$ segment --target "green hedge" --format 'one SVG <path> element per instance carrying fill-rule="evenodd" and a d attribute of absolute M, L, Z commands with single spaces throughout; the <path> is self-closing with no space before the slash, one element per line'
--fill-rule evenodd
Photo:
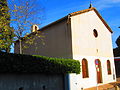
<path fill-rule="evenodd" d="M 14 73 L 12 72 L 19 73 L 75 73 L 79 74 L 80 72 L 80 64 L 78 60 L 69 59 L 57 58 L 52 58 L 43 56 L 33 55 L 34 56 L 28 55 L 14 54 L 6 53 L 2 53 L 1 51 L 0 56 L 0 72 L 3 73 Z"/>

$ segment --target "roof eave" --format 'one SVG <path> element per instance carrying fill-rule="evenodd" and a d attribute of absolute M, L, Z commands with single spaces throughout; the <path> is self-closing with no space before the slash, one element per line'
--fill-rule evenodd
<path fill-rule="evenodd" d="M 37 33 L 37 31 L 42 31 L 46 28 L 50 26 L 60 22 L 68 18 L 68 15 L 60 19 L 49 24 L 41 28 L 35 32 L 31 32 L 31 33 L 26 35 L 23 37 L 21 37 L 21 39 L 25 39 L 27 37 Z M 15 42 L 19 42 L 19 39 L 15 41 Z"/>
<path fill-rule="evenodd" d="M 102 17 L 96 9 L 97 8 L 92 7 L 91 8 L 79 11 L 71 13 L 64 17 L 58 20 L 47 25 L 38 30 L 39 31 L 44 31 L 42 30 L 50 26 L 62 21 L 63 20 L 67 19 L 72 16 L 73 16 L 84 13 L 94 10 L 97 15 L 101 20 L 103 23 L 111 33 L 113 33 L 112 29 L 111 29 L 104 19 Z M 22 38 L 22 39 L 28 36 L 35 34 L 37 32 L 33 32 L 29 34 Z M 19 40 L 16 40 L 17 43 Z"/>
<path fill-rule="evenodd" d="M 73 16 L 84 13 L 94 10 L 97 15 L 101 20 L 103 23 L 112 34 L 114 32 L 112 30 L 106 22 L 99 13 L 96 9 L 97 8 L 92 7 L 91 8 L 79 11 L 71 13 L 70 12 L 70 16 Z"/>

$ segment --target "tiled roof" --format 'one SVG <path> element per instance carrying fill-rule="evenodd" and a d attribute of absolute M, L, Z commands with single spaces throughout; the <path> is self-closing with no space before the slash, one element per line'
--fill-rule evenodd
<path fill-rule="evenodd" d="M 84 13 L 94 10 L 97 15 L 101 20 L 103 23 L 112 34 L 113 32 L 109 26 L 99 13 L 94 7 L 91 7 L 91 8 L 79 11 L 68 14 L 71 16 L 73 16 Z"/>
<path fill-rule="evenodd" d="M 56 23 L 58 23 L 62 21 L 63 20 L 68 19 L 72 16 L 73 16 L 84 13 L 94 10 L 97 15 L 101 20 L 103 23 L 108 29 L 112 34 L 113 32 L 106 22 L 99 13 L 96 9 L 97 8 L 91 7 L 91 8 L 82 10 L 75 12 L 71 13 L 64 17 L 50 24 L 49 24 L 46 26 L 40 29 L 40 31 L 43 29 L 48 27 Z"/>
<path fill-rule="evenodd" d="M 87 9 L 75 12 L 69 14 L 71 15 L 71 16 L 84 13 L 87 12 L 88 12 L 95 9 L 94 7 Z"/>
<path fill-rule="evenodd" d="M 71 13 L 64 17 L 56 21 L 49 24 L 38 30 L 39 31 L 45 30 L 44 29 L 49 27 L 50 26 L 60 22 L 64 20 L 68 20 L 67 19 L 69 20 L 70 17 L 73 16 L 84 13 L 94 10 L 97 15 L 103 23 L 112 34 L 113 32 L 109 26 L 99 13 L 94 7 L 90 7 L 92 8 L 82 10 L 80 11 L 75 12 Z M 25 36 L 29 36 L 35 34 L 35 32 L 33 32 L 31 33 Z M 23 38 L 24 38 L 24 37 L 23 36 Z M 17 41 L 18 41 L 18 40 L 17 39 Z"/>

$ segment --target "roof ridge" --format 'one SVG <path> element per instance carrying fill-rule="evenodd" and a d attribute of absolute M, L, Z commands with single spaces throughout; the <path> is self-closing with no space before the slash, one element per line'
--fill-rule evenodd
<path fill-rule="evenodd" d="M 103 23 L 108 29 L 112 34 L 113 32 L 109 26 L 99 13 L 95 7 L 91 7 L 91 8 L 86 9 L 74 12 L 69 14 L 71 16 L 73 16 L 84 13 L 94 10 L 97 15 L 101 20 Z"/>
<path fill-rule="evenodd" d="M 69 16 L 74 16 L 75 15 L 84 13 L 94 10 L 95 12 L 101 20 L 103 23 L 108 29 L 112 34 L 113 32 L 109 26 L 99 13 L 95 7 L 92 7 L 90 8 L 78 11 L 71 13 L 70 13 L 67 15 L 49 24 L 43 27 L 38 30 L 39 31 L 43 30 L 43 29 L 52 25 L 65 19 L 69 19 L 71 17 Z M 28 36 L 27 34 L 26 37 L 31 35 L 32 34 L 37 33 L 35 32 L 31 32 Z M 25 37 L 25 36 L 23 37 L 24 39 Z M 18 41 L 17 39 L 16 41 Z"/>
<path fill-rule="evenodd" d="M 69 14 L 69 15 L 73 16 L 79 14 L 91 11 L 92 10 L 96 10 L 96 8 L 95 7 L 91 7 L 91 8 L 86 9 L 74 12 Z"/>

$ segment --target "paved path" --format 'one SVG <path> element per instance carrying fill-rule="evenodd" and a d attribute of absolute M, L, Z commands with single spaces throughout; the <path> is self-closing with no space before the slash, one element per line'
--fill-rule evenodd
<path fill-rule="evenodd" d="M 101 85 L 97 87 L 95 87 L 84 89 L 85 90 L 120 90 L 119 86 L 120 88 L 120 81 L 118 81 L 116 82 L 109 83 L 107 84 Z"/>

